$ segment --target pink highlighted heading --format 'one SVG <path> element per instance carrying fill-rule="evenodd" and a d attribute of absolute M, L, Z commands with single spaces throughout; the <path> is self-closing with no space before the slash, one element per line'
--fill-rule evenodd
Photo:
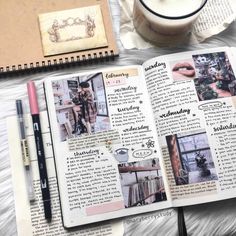
<path fill-rule="evenodd" d="M 27 84 L 28 95 L 29 99 L 30 109 L 32 115 L 37 114 L 39 114 L 39 111 L 37 99 L 37 95 L 35 85 L 33 81 L 29 81 Z"/>
<path fill-rule="evenodd" d="M 119 201 L 115 202 L 102 204 L 98 206 L 95 206 L 86 208 L 86 212 L 88 216 L 99 214 L 103 213 L 110 212 L 122 209 L 124 208 L 124 202 L 122 201 Z"/>

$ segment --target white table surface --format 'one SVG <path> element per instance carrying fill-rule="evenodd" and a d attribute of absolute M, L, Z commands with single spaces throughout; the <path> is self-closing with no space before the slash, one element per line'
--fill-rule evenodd
<path fill-rule="evenodd" d="M 154 48 L 146 50 L 124 50 L 119 39 L 119 6 L 116 0 L 110 0 L 113 19 L 114 27 L 116 33 L 117 41 L 120 51 L 120 56 L 114 61 L 96 65 L 78 67 L 49 72 L 30 74 L 1 78 L 0 81 L 0 154 L 0 236 L 4 236 L 17 235 L 16 228 L 14 208 L 14 202 L 11 178 L 10 161 L 9 161 L 7 137 L 6 126 L 6 116 L 15 115 L 15 99 L 22 99 L 27 101 L 26 88 L 26 84 L 28 80 L 33 79 L 36 81 L 36 85 L 40 86 L 43 77 L 50 74 L 66 73 L 76 71 L 105 67 L 109 65 L 117 65 L 140 64 L 145 60 L 155 56 L 176 52 L 221 46 L 236 46 L 236 22 L 232 23 L 227 30 L 216 36 L 210 38 L 204 42 L 198 45 L 186 45 L 175 48 L 168 48 L 164 49 L 158 48 Z M 236 235 L 236 199 L 229 200 L 212 203 L 193 206 L 184 208 L 186 224 L 189 235 Z M 125 235 L 140 235 L 144 236 L 161 235 L 177 235 L 177 229 L 176 220 L 174 219 L 175 215 L 171 218 L 166 218 L 161 224 L 154 220 L 142 222 L 138 221 L 127 225 Z M 45 111 L 45 106 L 43 98 L 43 92 L 42 87 L 39 91 L 40 109 Z"/>

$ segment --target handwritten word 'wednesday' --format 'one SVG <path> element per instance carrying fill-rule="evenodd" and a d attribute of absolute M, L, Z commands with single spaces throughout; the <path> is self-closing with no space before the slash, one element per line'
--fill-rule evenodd
<path fill-rule="evenodd" d="M 189 114 L 190 114 L 190 109 L 183 109 L 181 108 L 180 110 L 176 111 L 172 111 L 168 110 L 168 112 L 161 115 L 160 114 L 160 118 L 163 118 L 175 115 L 184 114 L 184 113 Z"/>

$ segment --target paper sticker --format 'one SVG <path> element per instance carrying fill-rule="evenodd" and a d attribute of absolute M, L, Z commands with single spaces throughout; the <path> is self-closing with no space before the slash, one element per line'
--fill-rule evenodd
<path fill-rule="evenodd" d="M 99 5 L 92 6 L 74 9 L 67 10 L 48 13 L 42 14 L 39 15 L 39 20 L 42 42 L 44 54 L 46 56 L 77 51 L 102 47 L 108 46 L 101 10 Z"/>

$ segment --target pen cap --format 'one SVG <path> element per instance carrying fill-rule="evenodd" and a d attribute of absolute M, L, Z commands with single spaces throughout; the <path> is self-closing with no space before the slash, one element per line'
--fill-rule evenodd
<path fill-rule="evenodd" d="M 29 97 L 30 110 L 32 115 L 37 114 L 39 114 L 39 111 L 37 99 L 37 95 L 35 85 L 33 81 L 29 81 L 27 84 L 28 95 Z"/>
<path fill-rule="evenodd" d="M 19 115 L 23 115 L 22 101 L 20 100 L 16 100 L 16 104 L 17 114 Z"/>
<path fill-rule="evenodd" d="M 17 101 L 16 99 L 16 107 L 19 124 L 20 132 L 21 139 L 25 139 L 25 130 L 23 116 L 23 111 L 22 100 L 18 99 Z"/>

